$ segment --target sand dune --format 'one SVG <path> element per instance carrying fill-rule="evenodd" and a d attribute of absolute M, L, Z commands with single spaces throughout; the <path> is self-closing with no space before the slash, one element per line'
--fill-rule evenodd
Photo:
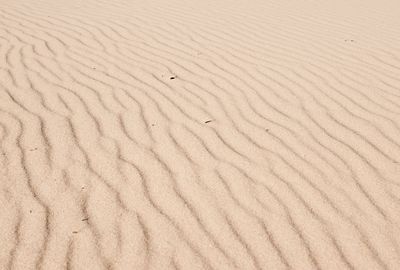
<path fill-rule="evenodd" d="M 10 270 L 185 269 L 322 269 L 400 269 L 400 5 L 398 1 L 290 0 L 153 1 L 103 0 L 0 0 L 0 269 Z"/>

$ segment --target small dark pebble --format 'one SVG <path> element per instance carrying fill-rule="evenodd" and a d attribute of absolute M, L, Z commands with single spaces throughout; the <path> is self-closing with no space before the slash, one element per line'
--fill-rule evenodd
<path fill-rule="evenodd" d="M 31 213 L 32 213 L 32 210 L 28 211 Z"/>
<path fill-rule="evenodd" d="M 213 121 L 212 120 L 209 120 L 205 121 L 205 123 L 209 123 Z"/>
<path fill-rule="evenodd" d="M 172 76 L 171 78 L 170 76 L 170 80 L 172 80 L 176 78 L 176 76 Z"/>
<path fill-rule="evenodd" d="M 77 234 L 78 232 L 79 231 L 74 231 L 71 233 Z"/>

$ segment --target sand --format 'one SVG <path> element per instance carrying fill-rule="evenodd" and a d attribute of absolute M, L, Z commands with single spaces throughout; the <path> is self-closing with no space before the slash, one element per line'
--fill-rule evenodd
<path fill-rule="evenodd" d="M 0 270 L 97 270 L 232 269 L 361 270 L 400 270 L 400 1 L 372 0 L 222 0 L 216 1 L 162 0 L 0 0 Z"/>

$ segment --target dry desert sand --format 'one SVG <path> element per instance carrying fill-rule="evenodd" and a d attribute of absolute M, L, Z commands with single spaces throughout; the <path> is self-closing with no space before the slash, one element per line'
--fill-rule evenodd
<path fill-rule="evenodd" d="M 0 270 L 100 270 L 229 269 L 364 270 L 399 270 L 400 263 L 400 2 L 387 0 L 220 0 L 216 1 L 184 0 L 0 0 Z"/>

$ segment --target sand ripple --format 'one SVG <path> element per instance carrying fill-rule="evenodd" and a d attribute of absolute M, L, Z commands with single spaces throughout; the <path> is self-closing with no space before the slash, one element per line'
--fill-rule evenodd
<path fill-rule="evenodd" d="M 400 269 L 400 21 L 399 1 L 267 0 L 178 1 L 78 0 L 0 0 L 0 269 L 10 270 L 185 269 L 299 269 L 372 269 Z"/>

